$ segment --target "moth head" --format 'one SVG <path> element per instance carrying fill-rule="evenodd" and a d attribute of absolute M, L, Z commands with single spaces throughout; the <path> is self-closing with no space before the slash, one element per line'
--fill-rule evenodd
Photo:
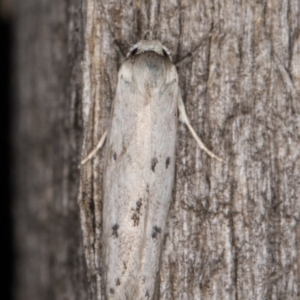
<path fill-rule="evenodd" d="M 170 59 L 171 61 L 171 56 L 169 50 L 161 44 L 161 42 L 157 40 L 142 40 L 140 41 L 132 47 L 130 49 L 127 55 L 127 59 L 129 57 L 134 57 L 132 56 L 138 55 L 145 52 L 150 51 L 156 52 L 158 54 L 166 57 Z"/>

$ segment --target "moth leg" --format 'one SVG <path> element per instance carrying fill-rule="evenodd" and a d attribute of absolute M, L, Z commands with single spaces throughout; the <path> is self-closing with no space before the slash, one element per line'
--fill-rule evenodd
<path fill-rule="evenodd" d="M 88 156 L 81 161 L 80 165 L 83 165 L 88 161 L 93 158 L 98 151 L 103 145 L 105 141 L 107 135 L 107 131 L 105 131 L 105 132 L 102 136 L 96 147 L 96 148 L 93 149 L 88 155 Z"/>
<path fill-rule="evenodd" d="M 179 118 L 180 121 L 186 125 L 194 138 L 201 149 L 205 151 L 208 155 L 218 160 L 219 161 L 224 162 L 222 159 L 217 156 L 206 147 L 196 133 L 191 125 L 188 117 L 186 113 L 185 107 L 183 102 L 181 96 L 179 96 L 178 99 Z"/>

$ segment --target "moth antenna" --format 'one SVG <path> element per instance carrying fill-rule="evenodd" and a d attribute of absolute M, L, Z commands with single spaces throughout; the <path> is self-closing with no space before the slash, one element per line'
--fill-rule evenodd
<path fill-rule="evenodd" d="M 179 96 L 178 105 L 179 113 L 180 113 L 179 117 L 180 121 L 184 123 L 188 128 L 194 138 L 201 149 L 205 151 L 208 155 L 216 159 L 221 162 L 224 162 L 224 160 L 217 156 L 211 151 L 206 147 L 197 134 L 193 128 L 190 123 L 190 121 L 186 113 L 185 107 L 183 102 L 181 96 Z"/>
<path fill-rule="evenodd" d="M 180 66 L 183 63 L 190 57 L 192 57 L 194 52 L 195 52 L 201 47 L 204 42 L 205 41 L 212 36 L 212 31 L 209 32 L 209 33 L 204 36 L 200 42 L 195 48 L 190 51 L 185 55 L 178 60 L 175 64 L 176 67 Z"/>

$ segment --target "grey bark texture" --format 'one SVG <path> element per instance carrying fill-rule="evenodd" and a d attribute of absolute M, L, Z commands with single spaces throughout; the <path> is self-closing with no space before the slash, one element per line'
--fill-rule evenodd
<path fill-rule="evenodd" d="M 109 114 L 117 82 L 117 71 L 123 59 L 117 49 L 125 52 L 146 34 L 151 38 L 157 38 L 172 52 L 174 62 L 185 56 L 190 55 L 178 68 L 181 91 L 192 125 L 207 146 L 227 162 L 222 164 L 200 150 L 185 126 L 179 125 L 177 147 L 176 177 L 161 265 L 159 299 L 300 299 L 300 160 L 300 97 L 300 4 L 299 0 L 267 1 L 162 1 L 30 0 L 18 0 L 17 5 L 15 31 L 15 77 L 14 144 L 15 148 L 14 186 L 15 248 L 17 256 L 15 294 L 17 299 L 103 299 L 101 264 L 101 209 L 104 151 L 100 151 L 94 160 L 78 170 L 80 159 L 93 149 L 108 126 Z"/>

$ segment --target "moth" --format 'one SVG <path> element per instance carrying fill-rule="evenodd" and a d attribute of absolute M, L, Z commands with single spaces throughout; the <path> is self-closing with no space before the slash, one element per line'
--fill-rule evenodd
<path fill-rule="evenodd" d="M 106 299 L 119 300 L 126 300 L 153 299 L 157 296 L 162 248 L 167 218 L 170 205 L 175 172 L 175 151 L 177 131 L 178 111 L 180 120 L 185 123 L 201 148 L 214 158 L 221 160 L 205 147 L 193 129 L 187 116 L 181 96 L 176 68 L 171 60 L 169 51 L 157 40 L 142 40 L 131 48 L 119 71 L 116 93 L 112 108 L 109 128 L 100 141 L 96 148 L 82 163 L 92 158 L 106 139 L 106 165 L 104 173 L 103 219 L 102 254 L 102 261 Z"/>

